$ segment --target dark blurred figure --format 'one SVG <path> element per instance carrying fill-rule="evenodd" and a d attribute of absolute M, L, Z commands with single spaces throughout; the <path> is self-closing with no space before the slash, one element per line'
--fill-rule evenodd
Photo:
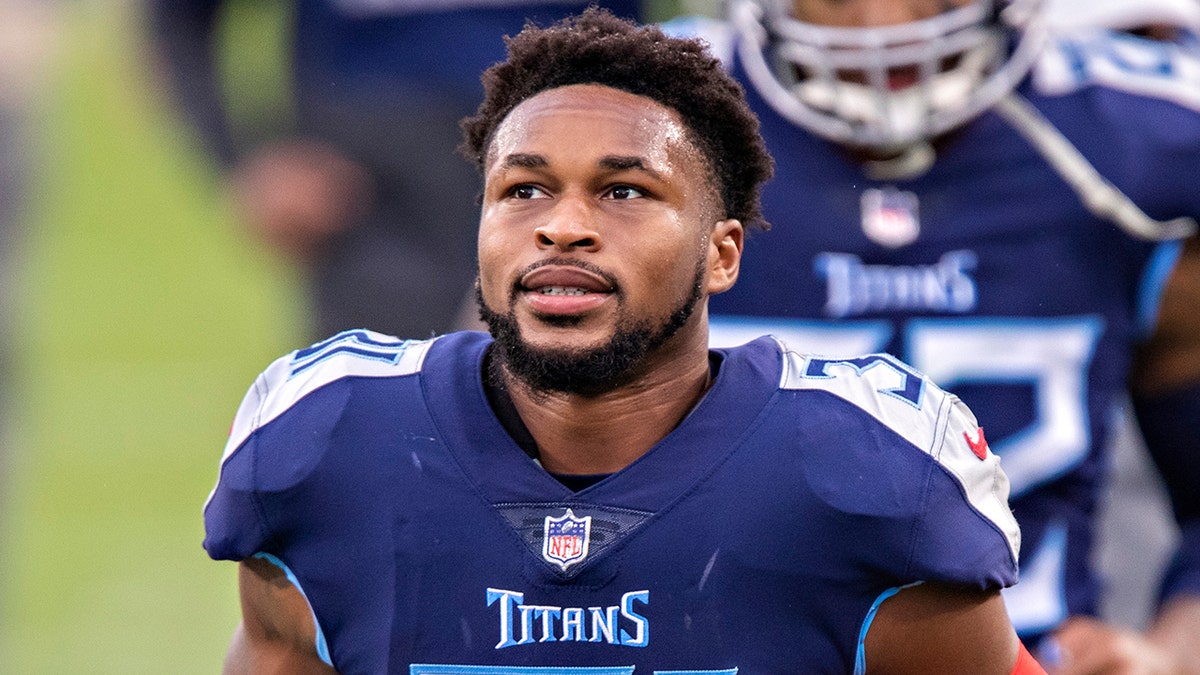
<path fill-rule="evenodd" d="M 1107 580 L 1101 600 L 1101 615 L 1116 625 L 1143 628 L 1150 624 L 1157 602 L 1157 580 L 1179 542 L 1179 528 L 1171 516 L 1169 497 L 1141 437 L 1136 423 L 1127 412 L 1123 411 L 1110 446 L 1111 455 L 1108 484 L 1100 502 L 1100 522 L 1097 539 L 1096 564 Z M 1046 7 L 1047 19 L 1058 32 L 1087 31 L 1108 28 L 1200 49 L 1200 0 L 1049 0 Z"/>
<path fill-rule="evenodd" d="M 13 402 L 9 388 L 12 374 L 11 359 L 12 319 L 15 307 L 17 282 L 14 265 L 24 223 L 28 216 L 28 192 L 35 151 L 32 140 L 37 136 L 34 129 L 47 69 L 51 62 L 57 25 L 58 3 L 52 0 L 0 0 L 0 465 L 4 461 L 11 438 L 8 412 Z"/>
<path fill-rule="evenodd" d="M 290 63 L 295 123 L 271 141 L 242 145 L 243 131 L 232 127 L 219 66 L 222 12 L 239 0 L 149 0 L 149 20 L 173 89 L 187 117 L 230 178 L 234 200 L 245 222 L 272 247 L 301 266 L 308 276 L 313 307 L 313 338 L 363 326 L 403 337 L 423 338 L 455 328 L 474 277 L 474 242 L 478 216 L 478 176 L 454 152 L 459 139 L 458 121 L 473 111 L 482 95 L 479 72 L 505 56 L 501 35 L 516 35 L 529 18 L 542 26 L 585 7 L 586 1 L 456 0 L 296 0 L 290 4 Z M 625 17 L 641 18 L 639 0 L 614 0 L 598 3 Z"/>
<path fill-rule="evenodd" d="M 728 24 L 693 24 L 725 41 L 728 62 L 745 86 L 777 163 L 774 179 L 764 189 L 764 210 L 775 227 L 760 243 L 749 238 L 737 287 L 712 299 L 712 335 L 719 346 L 767 331 L 826 358 L 875 351 L 895 353 L 959 395 L 975 410 L 1012 483 L 1011 505 L 1022 530 L 1021 582 L 1004 592 L 1009 615 L 1022 638 L 1038 645 L 1051 673 L 1200 673 L 1200 510 L 1196 420 L 1200 420 L 1200 239 L 1194 235 L 1200 215 L 1197 169 L 1200 165 L 1200 54 L 1182 45 L 1092 28 L 1048 26 L 1042 0 L 733 0 Z M 1143 633 L 1098 621 L 1098 599 L 1107 580 L 1094 565 L 1098 499 L 1107 487 L 1111 412 L 1132 395 L 1141 427 L 1169 485 L 1182 534 L 1151 623 Z M 1095 19 L 1096 0 L 1072 17 Z M 1158 4 L 1144 0 L 1117 9 L 1139 11 Z M 1132 574 L 1160 576 L 1144 565 Z"/>

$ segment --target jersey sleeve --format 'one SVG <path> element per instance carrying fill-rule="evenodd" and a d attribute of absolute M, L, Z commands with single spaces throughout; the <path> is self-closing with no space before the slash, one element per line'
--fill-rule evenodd
<path fill-rule="evenodd" d="M 254 381 L 237 412 L 222 459 L 218 481 L 204 509 L 206 534 L 204 546 L 211 558 L 241 560 L 260 552 L 271 552 L 293 540 L 297 535 L 331 519 L 330 500 L 336 499 L 346 472 L 345 462 L 334 461 L 338 427 L 348 411 L 356 381 L 417 373 L 432 341 L 413 342 L 360 330 L 348 331 L 276 360 Z"/>
<path fill-rule="evenodd" d="M 204 547 L 213 559 L 243 560 L 262 550 L 272 535 L 263 513 L 263 508 L 256 491 L 255 471 L 259 454 L 259 429 L 263 423 L 279 385 L 289 375 L 291 355 L 276 360 L 257 377 L 243 399 L 234 419 L 221 461 L 217 482 L 204 507 L 205 533 Z"/>
<path fill-rule="evenodd" d="M 823 415 L 832 431 L 818 438 L 817 443 L 835 454 L 827 472 L 822 470 L 817 490 L 828 507 L 853 516 L 860 533 L 850 544 L 870 559 L 870 565 L 899 584 L 926 580 L 982 588 L 1001 588 L 1016 584 L 1020 531 L 1008 505 L 1009 483 L 998 457 L 989 450 L 983 432 L 969 408 L 957 397 L 941 389 L 916 370 L 884 353 L 851 358 L 826 358 L 786 351 L 782 389 L 822 390 L 844 401 L 842 405 L 810 409 L 810 415 Z M 873 543 L 863 548 L 863 538 Z"/>
<path fill-rule="evenodd" d="M 982 428 L 968 407 L 955 396 L 937 390 L 947 409 L 943 430 L 935 436 L 928 451 L 934 462 L 924 497 L 925 503 L 920 522 L 914 533 L 909 571 L 915 578 L 971 585 L 983 588 L 1007 587 L 1016 583 L 1021 531 L 1008 505 L 1009 481 L 1001 466 L 1000 458 L 990 451 Z"/>
<path fill-rule="evenodd" d="M 1084 117 L 1089 123 L 1084 127 L 1068 116 L 1081 114 L 1076 107 L 1054 119 L 1076 147 L 1094 163 L 1106 179 L 1133 198 L 1150 217 L 1164 220 L 1179 217 L 1200 218 L 1200 192 L 1194 189 L 1200 164 L 1200 50 L 1167 41 L 1145 39 L 1120 31 L 1095 30 L 1065 36 L 1050 43 L 1034 71 L 1033 84 L 1039 93 L 1050 97 L 1069 96 L 1086 99 Z"/>

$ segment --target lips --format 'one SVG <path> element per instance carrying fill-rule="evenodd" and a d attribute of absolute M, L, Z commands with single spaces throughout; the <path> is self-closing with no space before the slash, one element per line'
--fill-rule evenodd
<path fill-rule="evenodd" d="M 548 264 L 536 268 L 520 277 L 518 285 L 522 298 L 536 314 L 559 316 L 578 316 L 604 305 L 614 294 L 614 285 L 602 274 L 572 265 Z"/>
<path fill-rule="evenodd" d="M 613 287 L 602 275 L 575 266 L 555 265 L 545 265 L 525 274 L 520 280 L 520 287 L 524 290 L 535 292 L 545 295 L 581 295 L 589 293 L 612 293 Z"/>

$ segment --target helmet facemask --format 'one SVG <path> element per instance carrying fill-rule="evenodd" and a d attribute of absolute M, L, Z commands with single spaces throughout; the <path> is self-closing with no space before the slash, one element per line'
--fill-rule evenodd
<path fill-rule="evenodd" d="M 926 19 L 890 26 L 864 28 L 824 26 L 801 22 L 791 16 L 788 0 L 733 0 L 730 16 L 741 35 L 739 54 L 754 85 L 781 115 L 821 136 L 844 145 L 886 153 L 898 153 L 915 144 L 926 142 L 970 120 L 1012 90 L 1028 72 L 1045 35 L 1033 9 L 1040 0 L 979 0 Z"/>

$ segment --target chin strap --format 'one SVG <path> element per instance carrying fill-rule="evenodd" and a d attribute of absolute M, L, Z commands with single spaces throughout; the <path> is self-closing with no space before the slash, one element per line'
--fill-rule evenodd
<path fill-rule="evenodd" d="M 1097 216 L 1110 220 L 1131 235 L 1143 240 L 1160 241 L 1186 238 L 1197 231 L 1197 224 L 1192 218 L 1182 217 L 1166 221 L 1157 221 L 1147 215 L 1123 193 L 1102 176 L 1096 170 L 1071 142 L 1030 103 L 1015 93 L 1011 93 L 998 101 L 994 108 L 1009 124 L 1029 141 L 1076 192 L 1088 210 Z"/>

